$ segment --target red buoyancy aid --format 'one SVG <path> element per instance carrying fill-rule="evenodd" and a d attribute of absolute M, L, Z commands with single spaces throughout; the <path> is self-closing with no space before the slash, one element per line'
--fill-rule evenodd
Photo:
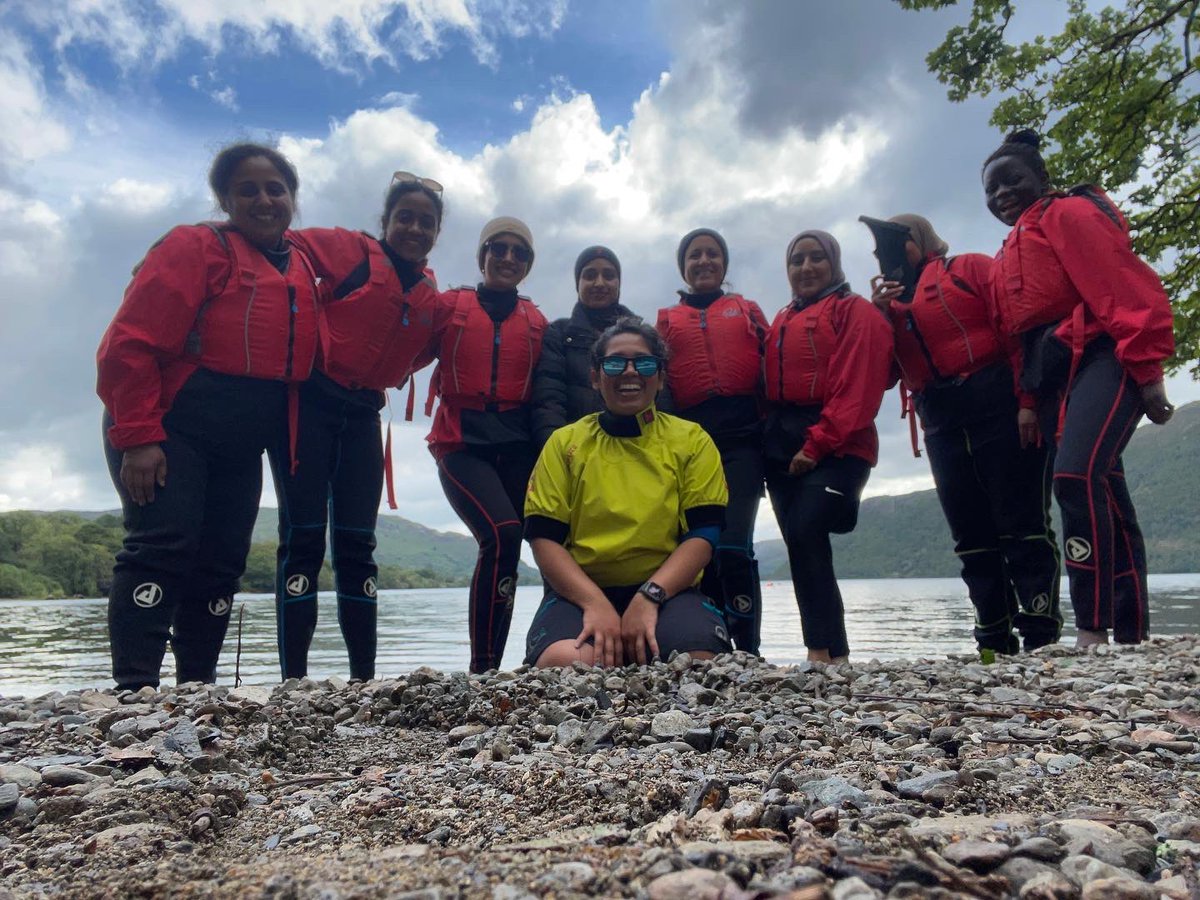
<path fill-rule="evenodd" d="M 307 256 L 294 248 L 287 275 L 281 274 L 266 256 L 248 243 L 242 235 L 230 228 L 212 228 L 229 253 L 232 270 L 222 289 L 203 304 L 185 345 L 185 353 L 202 367 L 221 373 L 301 383 L 310 376 L 317 348 L 318 282 Z"/>
<path fill-rule="evenodd" d="M 1053 203 L 1091 203 L 1101 210 L 1124 232 L 1128 227 L 1123 215 L 1100 188 L 1088 185 L 1073 189 L 1071 194 L 1052 194 L 1034 203 L 1024 211 L 1006 238 L 996 261 L 993 295 L 1001 325 L 1005 333 L 1015 336 L 1038 326 L 1057 322 L 1070 317 L 1083 298 L 1067 273 L 1041 221 Z"/>
<path fill-rule="evenodd" d="M 987 296 L 990 286 L 986 278 L 993 261 L 980 253 L 948 259 L 940 258 L 931 259 L 923 269 L 910 303 L 891 302 L 891 318 L 895 335 L 895 355 L 905 387 L 910 391 L 920 391 L 935 380 L 970 375 L 1003 358 L 1006 351 L 991 316 Z"/>
<path fill-rule="evenodd" d="M 363 235 L 362 248 L 368 257 L 369 277 L 360 288 L 323 306 L 321 320 L 322 371 L 345 388 L 382 390 L 398 386 L 411 374 L 418 356 L 430 342 L 433 332 L 437 290 L 427 277 L 406 293 L 393 265 L 377 241 Z"/>
<path fill-rule="evenodd" d="M 540 357 L 542 336 L 547 324 L 546 318 L 528 298 L 520 297 L 512 313 L 501 322 L 494 322 L 479 302 L 473 288 L 458 288 L 447 292 L 442 299 L 452 307 L 450 318 L 439 342 L 438 365 L 431 383 L 431 396 L 425 412 L 430 412 L 434 391 L 444 404 L 470 409 L 483 409 L 492 405 L 500 412 L 527 403 L 530 397 L 533 372 Z"/>
<path fill-rule="evenodd" d="M 801 309 L 790 303 L 775 317 L 766 341 L 764 363 L 767 399 L 775 403 L 802 406 L 821 405 L 819 420 L 809 428 L 802 451 L 817 462 L 829 454 L 858 456 L 874 466 L 878 457 L 878 437 L 874 424 L 892 369 L 893 330 L 886 317 L 868 300 L 848 292 L 831 294 Z"/>
<path fill-rule="evenodd" d="M 658 311 L 657 328 L 669 348 L 670 358 L 667 374 L 670 391 L 679 408 L 686 409 L 712 397 L 752 395 L 757 394 L 762 372 L 763 337 L 767 329 L 767 322 L 758 304 L 734 293 L 719 297 L 704 309 L 694 307 L 683 301 Z"/>
<path fill-rule="evenodd" d="M 835 296 L 831 296 L 801 309 L 792 304 L 783 308 L 772 322 L 764 350 L 764 376 L 767 399 L 772 402 L 805 405 L 822 404 L 825 398 L 828 381 L 828 364 L 838 339 L 833 320 Z"/>
<path fill-rule="evenodd" d="M 324 293 L 305 254 L 294 248 L 287 275 L 281 274 L 262 253 L 229 227 L 203 224 L 177 227 L 156 243 L 134 270 L 134 276 L 97 352 L 97 392 L 115 421 L 108 438 L 116 450 L 165 440 L 162 418 L 182 386 L 199 366 L 223 373 L 298 383 L 309 378 L 317 347 L 317 306 Z"/>

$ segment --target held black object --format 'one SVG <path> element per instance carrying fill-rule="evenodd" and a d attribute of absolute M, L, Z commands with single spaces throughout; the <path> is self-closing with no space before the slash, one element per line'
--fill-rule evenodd
<path fill-rule="evenodd" d="M 909 227 L 901 224 L 873 218 L 864 215 L 859 217 L 859 221 L 865 224 L 871 231 L 876 242 L 875 255 L 879 261 L 881 274 L 888 280 L 897 282 L 903 286 L 903 291 L 897 299 L 903 302 L 912 302 L 918 277 L 916 269 L 908 262 L 905 246 L 911 235 Z"/>

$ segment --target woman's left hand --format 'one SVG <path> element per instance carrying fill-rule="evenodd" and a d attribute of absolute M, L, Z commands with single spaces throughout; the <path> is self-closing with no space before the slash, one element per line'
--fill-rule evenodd
<path fill-rule="evenodd" d="M 1033 409 L 1021 408 L 1018 412 L 1017 420 L 1020 445 L 1022 449 L 1040 444 L 1039 428 L 1036 413 Z"/>
<path fill-rule="evenodd" d="M 795 476 L 807 473 L 816 467 L 817 462 L 807 455 L 802 450 L 794 456 L 789 465 L 789 474 Z"/>
<path fill-rule="evenodd" d="M 1143 404 L 1148 418 L 1155 424 L 1161 425 L 1169 421 L 1173 414 L 1174 408 L 1167 398 L 1164 383 L 1160 381 L 1155 383 L 1142 386 L 1140 390 Z"/>
<path fill-rule="evenodd" d="M 656 638 L 658 607 L 640 593 L 635 596 L 621 619 L 621 631 L 626 661 L 636 661 L 638 665 L 645 665 L 660 654 Z M 647 658 L 647 645 L 651 654 Z"/>

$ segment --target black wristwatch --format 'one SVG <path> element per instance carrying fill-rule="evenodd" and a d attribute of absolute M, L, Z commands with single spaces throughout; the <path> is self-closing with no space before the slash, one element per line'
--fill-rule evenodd
<path fill-rule="evenodd" d="M 661 607 L 668 601 L 669 597 L 665 589 L 653 581 L 648 580 L 638 589 L 638 593 L 642 594 L 656 606 Z"/>

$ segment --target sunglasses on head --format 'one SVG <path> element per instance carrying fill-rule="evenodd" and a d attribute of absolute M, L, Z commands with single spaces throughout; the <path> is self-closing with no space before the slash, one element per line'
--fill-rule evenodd
<path fill-rule="evenodd" d="M 443 194 L 443 185 L 438 181 L 428 178 L 422 177 L 407 171 L 395 171 L 393 175 L 391 183 L 388 187 L 397 183 L 415 183 L 439 195 Z"/>
<path fill-rule="evenodd" d="M 631 362 L 636 373 L 643 377 L 651 377 L 659 373 L 662 367 L 662 360 L 655 356 L 646 355 L 634 357 L 614 356 L 603 357 L 600 362 L 600 370 L 609 377 L 616 377 L 622 375 L 626 370 Z"/>
<path fill-rule="evenodd" d="M 521 244 L 502 241 L 489 241 L 486 245 L 487 251 L 497 259 L 504 259 L 510 256 L 519 263 L 528 263 L 532 257 L 532 251 L 527 247 Z"/>

